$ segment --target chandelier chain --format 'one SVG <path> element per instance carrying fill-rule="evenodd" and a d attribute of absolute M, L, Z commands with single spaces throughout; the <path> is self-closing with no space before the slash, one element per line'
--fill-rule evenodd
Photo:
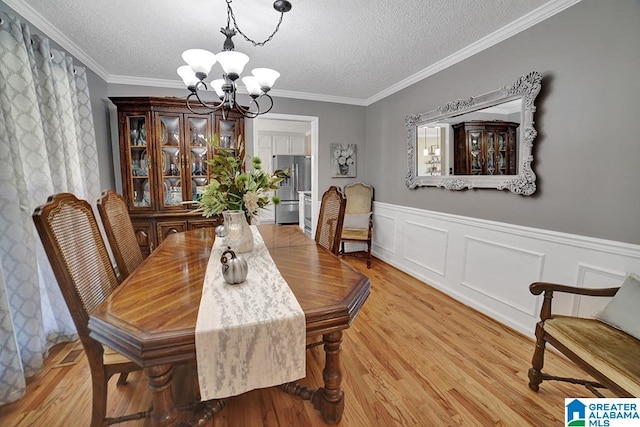
<path fill-rule="evenodd" d="M 231 0 L 226 0 L 227 4 L 228 13 L 227 22 L 227 28 L 229 25 L 229 16 L 233 21 L 234 27 L 243 38 L 247 41 L 251 43 L 254 47 L 259 46 L 264 46 L 268 42 L 272 40 L 275 35 L 278 31 L 283 19 L 284 12 L 281 12 L 279 20 L 273 32 L 268 38 L 261 42 L 257 42 L 248 37 L 239 27 L 236 20 L 235 16 L 231 7 Z"/>

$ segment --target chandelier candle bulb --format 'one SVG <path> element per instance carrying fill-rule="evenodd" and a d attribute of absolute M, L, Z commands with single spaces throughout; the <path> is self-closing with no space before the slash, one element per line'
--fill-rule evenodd
<path fill-rule="evenodd" d="M 225 80 L 223 79 L 216 79 L 211 82 L 211 85 L 214 90 L 218 96 L 221 100 L 224 99 L 225 93 L 223 89 L 223 85 L 225 84 Z"/>
<path fill-rule="evenodd" d="M 256 79 L 258 84 L 264 92 L 266 92 L 271 89 L 280 75 L 280 73 L 274 70 L 267 68 L 256 68 L 251 71 Z"/>
<path fill-rule="evenodd" d="M 249 62 L 249 57 L 243 53 L 232 51 L 223 51 L 217 54 L 217 59 L 223 69 L 224 73 L 228 75 L 231 80 L 236 80 L 242 72 L 245 66 Z"/>
<path fill-rule="evenodd" d="M 177 72 L 180 76 L 187 87 L 194 87 L 198 84 L 199 80 L 196 76 L 192 69 L 189 65 L 185 65 L 178 67 Z"/>
<path fill-rule="evenodd" d="M 258 82 L 257 78 L 254 76 L 247 76 L 242 78 L 242 82 L 244 83 L 247 90 L 250 96 L 255 97 L 259 96 L 262 92 L 263 92 L 259 83 Z"/>
<path fill-rule="evenodd" d="M 185 62 L 190 66 L 196 76 L 201 80 L 203 80 L 210 73 L 211 69 L 218 59 L 216 57 L 213 53 L 203 49 L 190 49 L 183 52 L 182 57 Z"/>

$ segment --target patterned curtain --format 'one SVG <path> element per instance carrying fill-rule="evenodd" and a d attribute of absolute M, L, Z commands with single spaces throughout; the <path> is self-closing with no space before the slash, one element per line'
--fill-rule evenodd
<path fill-rule="evenodd" d="M 50 48 L 48 39 L 31 34 L 29 27 L 14 16 L 0 12 L 0 135 L 0 405 L 16 400 L 25 394 L 25 378 L 39 372 L 50 347 L 57 343 L 77 339 L 75 328 L 56 282 L 31 218 L 34 208 L 44 203 L 49 195 L 60 192 L 71 192 L 80 198 L 95 201 L 100 194 L 96 141 L 85 69 L 73 65 L 72 58 L 60 51 Z"/>

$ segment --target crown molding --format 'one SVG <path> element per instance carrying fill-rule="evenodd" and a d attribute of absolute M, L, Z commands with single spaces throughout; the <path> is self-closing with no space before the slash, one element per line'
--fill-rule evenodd
<path fill-rule="evenodd" d="M 362 106 L 368 106 L 480 52 L 527 29 L 572 6 L 582 0 L 550 0 L 549 2 L 520 18 L 453 54 L 406 78 L 367 99 L 352 98 L 284 90 L 272 90 L 270 94 L 276 97 L 299 99 L 314 101 L 355 105 Z M 109 84 L 135 85 L 168 88 L 184 88 L 183 84 L 176 80 L 144 78 L 109 74 L 103 67 L 29 5 L 25 0 L 1 0 L 89 68 Z"/>
<path fill-rule="evenodd" d="M 107 82 L 109 84 L 133 85 L 163 88 L 182 89 L 187 90 L 184 84 L 182 81 L 166 79 L 147 78 L 121 75 L 110 75 Z"/>
<path fill-rule="evenodd" d="M 568 8 L 582 0 L 552 0 L 531 12 L 449 56 L 414 74 L 406 78 L 384 90 L 365 100 L 365 106 L 370 105 L 428 77 L 499 43 L 535 25 Z"/>
<path fill-rule="evenodd" d="M 271 90 L 269 94 L 275 97 L 299 99 L 314 101 L 334 103 L 345 104 L 360 106 L 364 106 L 368 105 L 364 99 L 352 98 L 318 94 L 312 93 L 292 91 L 282 90 Z"/>
<path fill-rule="evenodd" d="M 334 96 L 294 91 L 280 90 L 272 90 L 268 93 L 273 97 L 298 99 L 323 102 L 346 104 L 361 106 L 365 106 L 365 100 L 360 99 Z M 107 81 L 110 84 L 134 85 L 143 86 L 164 88 L 181 89 L 185 90 L 185 95 L 188 94 L 183 82 L 176 80 L 145 78 L 117 75 L 111 75 Z M 246 90 L 242 87 L 238 87 L 238 93 L 243 94 L 247 94 Z"/>

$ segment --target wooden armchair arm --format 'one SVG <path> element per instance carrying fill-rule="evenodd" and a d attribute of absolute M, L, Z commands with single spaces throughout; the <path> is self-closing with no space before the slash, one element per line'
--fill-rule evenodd
<path fill-rule="evenodd" d="M 620 287 L 610 288 L 583 288 L 546 282 L 536 282 L 531 284 L 529 288 L 531 293 L 535 295 L 539 295 L 544 291 L 555 291 L 575 294 L 593 296 L 602 296 L 613 297 L 617 292 Z"/>
<path fill-rule="evenodd" d="M 552 316 L 551 307 L 554 291 L 588 296 L 607 297 L 611 297 L 615 295 L 619 289 L 619 287 L 609 288 L 582 288 L 573 286 L 544 282 L 534 282 L 529 286 L 530 292 L 534 295 L 539 295 L 544 291 L 544 298 L 540 313 L 540 320 L 544 321 L 548 319 Z"/>

